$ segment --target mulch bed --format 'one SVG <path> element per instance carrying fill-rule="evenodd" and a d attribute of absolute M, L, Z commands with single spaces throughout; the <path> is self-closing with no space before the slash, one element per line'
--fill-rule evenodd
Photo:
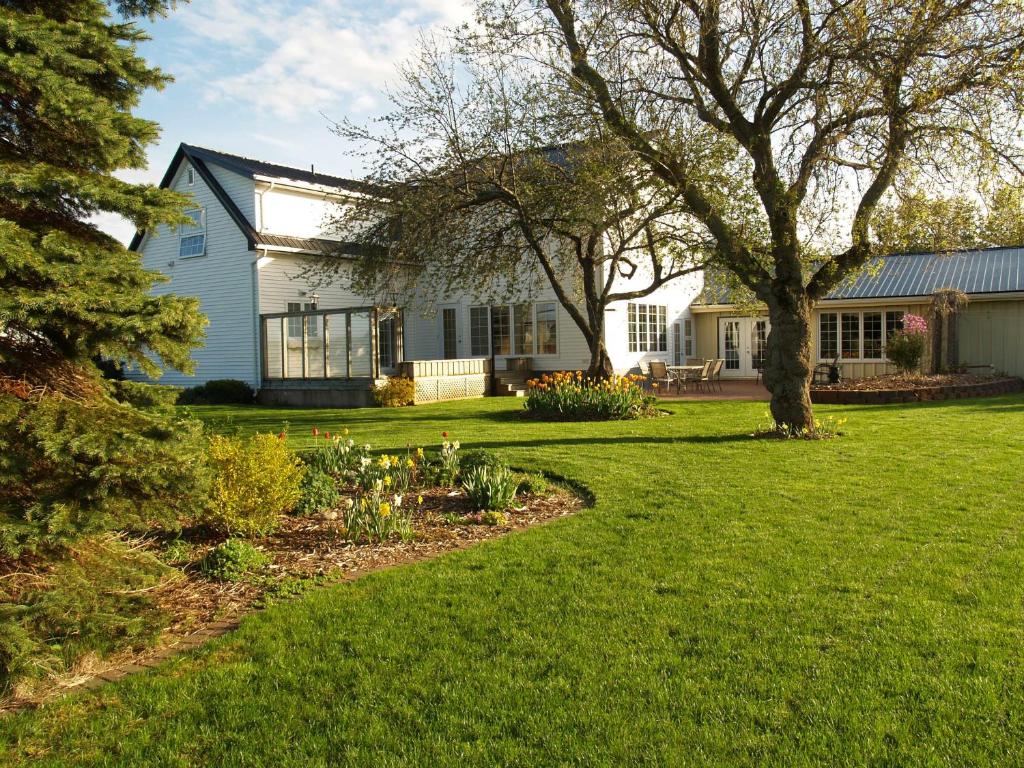
<path fill-rule="evenodd" d="M 836 384 L 816 385 L 811 389 L 812 402 L 822 404 L 881 404 L 991 396 L 1022 391 L 1024 383 L 1020 378 L 991 375 L 967 374 L 893 374 L 840 382 Z"/>
<path fill-rule="evenodd" d="M 338 583 L 393 566 L 420 561 L 575 513 L 584 506 L 584 500 L 564 488 L 552 485 L 549 494 L 518 496 L 518 507 L 507 514 L 508 522 L 502 526 L 476 523 L 460 517 L 473 512 L 463 492 L 444 489 L 422 490 L 424 503 L 413 519 L 414 536 L 408 541 L 395 540 L 381 543 L 354 543 L 341 537 L 339 519 L 285 517 L 278 531 L 254 543 L 272 560 L 261 578 L 234 582 L 220 582 L 205 578 L 194 564 L 184 568 L 154 590 L 154 598 L 171 620 L 155 647 L 117 653 L 100 660 L 93 658 L 81 664 L 74 672 L 1 702 L 0 712 L 18 710 L 39 704 L 77 687 L 92 688 L 154 666 L 172 656 L 191 649 L 238 626 L 241 617 L 263 606 L 268 597 L 289 596 L 281 585 L 296 584 L 295 595 L 318 583 Z M 197 547 L 194 560 L 200 559 L 202 547 Z M 445 519 L 452 514 L 461 516 L 456 520 Z M 156 541 L 146 545 L 157 548 Z"/>

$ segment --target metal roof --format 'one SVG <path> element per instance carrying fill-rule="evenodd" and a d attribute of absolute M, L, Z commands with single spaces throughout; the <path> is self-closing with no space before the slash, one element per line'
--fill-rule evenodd
<path fill-rule="evenodd" d="M 967 294 L 986 294 L 1024 292 L 1024 246 L 966 250 L 940 253 L 905 253 L 876 257 L 855 275 L 844 280 L 824 300 L 845 300 L 926 297 L 943 288 L 958 289 Z M 708 274 L 703 293 L 696 303 L 706 305 L 729 304 L 734 302 L 730 289 Z"/>

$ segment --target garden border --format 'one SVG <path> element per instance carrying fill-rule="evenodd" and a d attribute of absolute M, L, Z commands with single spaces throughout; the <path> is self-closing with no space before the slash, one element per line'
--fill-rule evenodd
<path fill-rule="evenodd" d="M 1016 393 L 1024 391 L 1024 380 L 1019 377 L 1006 377 L 980 383 L 923 387 L 908 389 L 854 390 L 811 388 L 810 395 L 812 403 L 819 404 L 887 404 L 984 397 Z"/>

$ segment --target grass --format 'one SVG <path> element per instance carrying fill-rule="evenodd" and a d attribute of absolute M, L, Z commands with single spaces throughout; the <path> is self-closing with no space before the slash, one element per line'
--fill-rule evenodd
<path fill-rule="evenodd" d="M 196 411 L 225 430 L 277 432 L 286 420 L 295 446 L 310 443 L 309 429 L 349 427 L 356 439 L 392 449 L 439 442 L 442 429 L 468 447 L 491 447 L 518 466 L 548 469 L 588 485 L 597 505 L 574 517 L 437 559 L 322 590 L 247 619 L 239 631 L 151 672 L 0 721 L 0 765 L 294 766 L 1005 765 L 1024 763 L 1024 500 L 1024 397 L 916 405 L 819 409 L 849 418 L 846 437 L 828 441 L 752 441 L 748 436 L 765 410 L 762 403 L 674 403 L 669 417 L 638 422 L 587 424 L 521 423 L 513 399 L 496 399 L 400 410 L 328 411 L 208 408 Z"/>

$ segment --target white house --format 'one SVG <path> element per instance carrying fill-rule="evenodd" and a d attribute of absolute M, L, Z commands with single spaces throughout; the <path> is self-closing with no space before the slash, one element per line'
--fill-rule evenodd
<path fill-rule="evenodd" d="M 160 185 L 190 195 L 195 206 L 188 212 L 194 223 L 176 228 L 164 226 L 137 236 L 130 247 L 140 252 L 145 266 L 170 278 L 155 290 L 198 297 L 209 320 L 204 347 L 195 351 L 195 375 L 166 370 L 162 382 L 186 387 L 212 379 L 231 378 L 246 381 L 271 402 L 364 403 L 371 383 L 383 375 L 413 371 L 418 378 L 453 377 L 454 388 L 434 387 L 436 396 L 475 394 L 493 353 L 496 371 L 513 380 L 520 371 L 573 370 L 587 367 L 590 355 L 583 336 L 547 285 L 514 286 L 506 303 L 490 305 L 469 294 L 424 297 L 412 306 L 385 307 L 353 292 L 343 274 L 325 286 L 303 271 L 310 261 L 348 250 L 329 224 L 339 202 L 367 191 L 361 182 L 263 162 L 181 144 Z M 618 372 L 635 371 L 642 361 L 653 359 L 680 360 L 693 354 L 694 332 L 689 307 L 703 286 L 698 274 L 672 282 L 639 302 L 608 307 L 605 342 Z"/>
<path fill-rule="evenodd" d="M 181 144 L 161 183 L 193 198 L 192 224 L 175 229 L 164 226 L 137 236 L 130 247 L 141 252 L 144 265 L 171 278 L 155 290 L 198 297 L 209 320 L 204 348 L 195 351 L 195 375 L 168 370 L 162 381 L 186 387 L 212 379 L 233 378 L 248 382 L 266 402 L 351 405 L 368 403 L 371 385 L 381 377 L 399 372 L 416 378 L 418 400 L 484 394 L 491 369 L 511 386 L 527 371 L 576 370 L 587 367 L 590 355 L 583 336 L 544 281 L 525 280 L 495 305 L 468 293 L 422 297 L 401 307 L 387 306 L 352 291 L 343 266 L 338 278 L 323 286 L 303 271 L 313 261 L 352 252 L 330 227 L 338 203 L 368 191 L 360 182 Z M 947 254 L 894 255 L 834 292 L 815 309 L 815 360 L 842 359 L 843 374 L 848 378 L 891 371 L 884 357 L 885 336 L 901 324 L 903 311 L 924 312 L 930 294 L 939 288 L 960 288 L 973 298 L 961 321 L 959 363 L 988 365 L 1007 373 L 1024 376 L 1024 248 L 1005 248 Z M 723 377 L 752 378 L 758 376 L 770 327 L 766 317 L 748 309 L 741 311 L 696 274 L 673 281 L 640 301 L 614 304 L 607 309 L 605 341 L 617 372 L 637 371 L 646 361 L 658 359 L 672 363 L 700 357 L 725 359 Z"/>

